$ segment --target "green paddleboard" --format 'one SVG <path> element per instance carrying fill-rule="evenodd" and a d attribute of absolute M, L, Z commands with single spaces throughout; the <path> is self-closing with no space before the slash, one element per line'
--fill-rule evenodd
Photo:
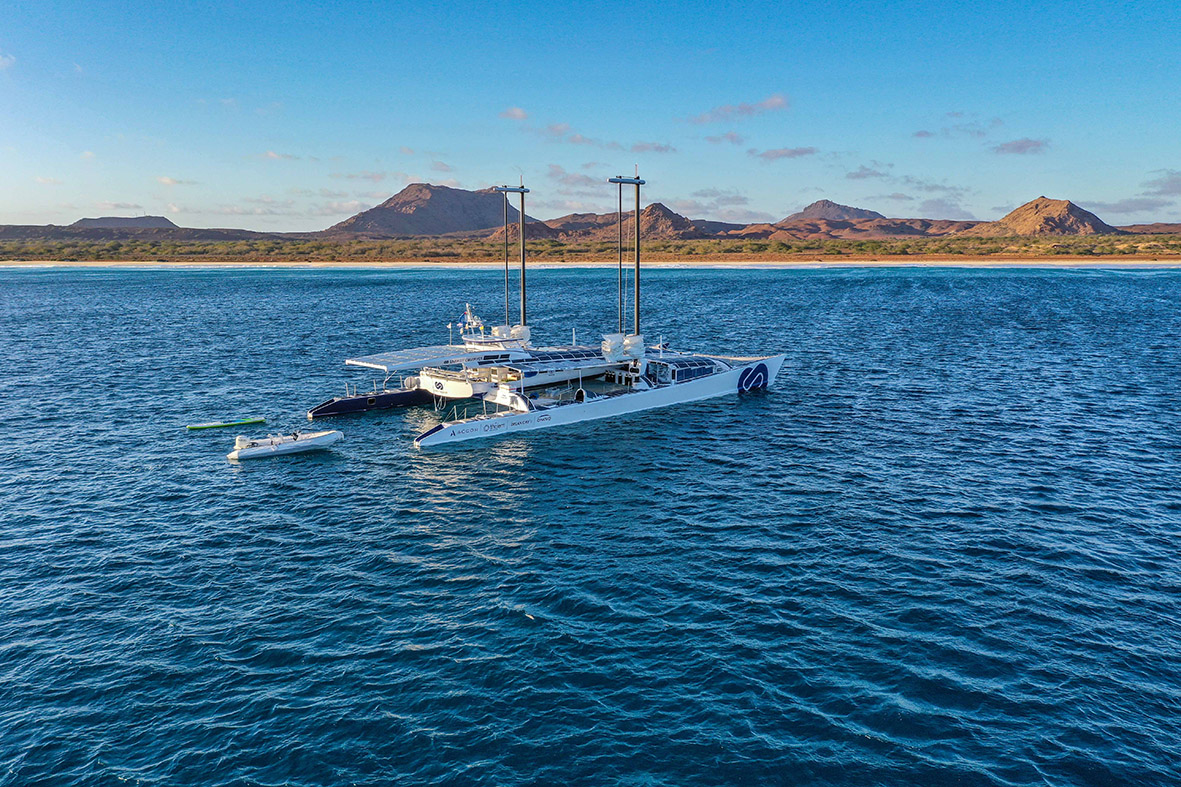
<path fill-rule="evenodd" d="M 252 417 L 229 422 L 217 422 L 189 425 L 186 428 L 190 430 L 199 430 L 217 428 L 265 423 L 265 418 L 261 417 Z"/>

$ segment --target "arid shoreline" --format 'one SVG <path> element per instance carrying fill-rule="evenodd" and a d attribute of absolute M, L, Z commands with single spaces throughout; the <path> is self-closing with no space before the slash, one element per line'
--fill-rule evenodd
<path fill-rule="evenodd" d="M 1073 257 L 1063 256 L 1032 258 L 964 257 L 847 257 L 843 256 L 796 259 L 736 259 L 723 257 L 716 259 L 644 259 L 641 264 L 646 268 L 730 269 L 796 269 L 912 267 L 1017 268 L 1181 268 L 1181 257 L 1148 258 L 1130 257 Z M 116 268 L 143 269 L 228 268 L 343 269 L 498 269 L 504 267 L 501 261 L 451 259 L 445 260 L 322 261 L 187 259 L 175 260 L 0 260 L 0 268 Z M 587 268 L 609 268 L 618 266 L 617 260 L 590 260 L 562 261 L 535 259 L 529 262 L 530 269 Z M 629 267 L 633 261 L 625 259 L 625 267 Z"/>

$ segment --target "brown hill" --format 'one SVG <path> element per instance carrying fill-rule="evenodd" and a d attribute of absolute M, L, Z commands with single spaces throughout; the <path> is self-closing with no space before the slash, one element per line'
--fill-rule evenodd
<path fill-rule="evenodd" d="M 383 203 L 343 221 L 324 231 L 327 235 L 354 235 L 379 237 L 437 235 L 500 228 L 503 222 L 503 196 L 490 188 L 474 191 L 422 183 L 410 185 Z M 509 211 L 509 222 L 516 222 L 518 213 L 510 204 Z"/>
<path fill-rule="evenodd" d="M 839 204 L 826 199 L 822 199 L 809 205 L 799 212 L 789 215 L 778 224 L 796 220 L 805 219 L 847 220 L 854 219 L 885 219 L 883 215 L 874 211 Z"/>
<path fill-rule="evenodd" d="M 1149 224 L 1140 224 L 1117 227 L 1121 232 L 1132 234 L 1156 234 L 1181 235 L 1181 223 L 1153 223 Z"/>
<path fill-rule="evenodd" d="M 135 217 L 109 217 L 83 218 L 78 220 L 69 226 L 82 229 L 176 229 L 177 225 L 167 218 L 162 216 L 139 216 Z"/>
<path fill-rule="evenodd" d="M 1068 200 L 1055 200 L 1041 196 L 1014 210 L 996 222 L 985 222 L 972 227 L 960 234 L 977 236 L 1036 235 L 1071 235 L 1120 234 L 1120 230 L 1106 224 L 1095 215 L 1079 207 Z"/>
<path fill-rule="evenodd" d="M 777 240 L 782 241 L 824 239 L 884 239 L 900 237 L 930 237 L 951 235 L 964 232 L 980 222 L 919 219 L 892 219 L 881 218 L 848 220 L 804 219 L 787 220 L 773 224 L 754 224 L 724 233 L 724 237 Z"/>
<path fill-rule="evenodd" d="M 616 213 L 597 214 L 591 213 L 576 213 L 542 222 L 528 223 L 526 229 L 526 238 L 551 238 L 563 240 L 577 240 L 608 241 L 618 239 L 618 218 Z M 717 222 L 691 220 L 673 211 L 661 203 L 653 203 L 641 210 L 641 233 L 644 240 L 694 239 L 717 236 L 719 229 L 734 229 L 742 226 Z M 623 217 L 625 241 L 634 235 L 634 217 L 626 212 Z M 503 229 L 499 228 L 488 237 L 495 240 L 503 240 Z M 516 228 L 510 228 L 510 236 L 516 238 Z"/>

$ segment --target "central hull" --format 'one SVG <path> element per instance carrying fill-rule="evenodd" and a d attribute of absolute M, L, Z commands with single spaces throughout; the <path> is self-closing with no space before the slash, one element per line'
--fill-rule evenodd
<path fill-rule="evenodd" d="M 602 397 L 525 412 L 517 412 L 477 417 L 438 425 L 415 439 L 415 446 L 427 448 L 453 443 L 492 437 L 618 416 L 770 386 L 775 379 L 786 357 L 780 355 L 762 359 L 756 362 L 703 378 L 667 386 Z"/>

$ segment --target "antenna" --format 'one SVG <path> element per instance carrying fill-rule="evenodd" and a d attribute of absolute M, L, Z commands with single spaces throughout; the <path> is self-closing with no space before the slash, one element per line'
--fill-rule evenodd
<path fill-rule="evenodd" d="M 636 165 L 636 178 L 626 178 L 620 177 L 612 178 L 607 182 L 619 184 L 621 193 L 623 184 L 631 184 L 635 186 L 635 256 L 634 279 L 634 334 L 639 336 L 640 330 L 640 186 L 646 182 L 638 177 L 638 165 Z M 620 209 L 622 198 L 620 195 Z M 620 296 L 622 300 L 622 286 Z"/>
<path fill-rule="evenodd" d="M 520 257 L 520 325 L 527 326 L 526 317 L 526 257 L 525 234 L 525 196 L 530 190 L 523 186 L 523 175 L 521 175 L 521 187 L 498 186 L 493 189 L 505 195 L 506 203 L 507 204 L 507 193 L 518 193 L 520 197 L 519 218 Z M 507 247 L 507 207 L 506 209 L 506 249 Z"/>

